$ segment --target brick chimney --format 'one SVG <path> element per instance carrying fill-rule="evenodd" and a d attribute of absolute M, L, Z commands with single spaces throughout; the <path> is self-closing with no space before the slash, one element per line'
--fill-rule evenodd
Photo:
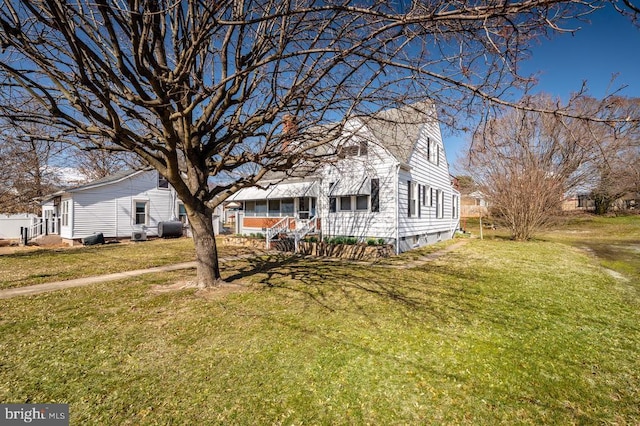
<path fill-rule="evenodd" d="M 288 146 L 291 141 L 292 137 L 294 137 L 297 132 L 297 125 L 295 121 L 295 116 L 289 114 L 285 114 L 282 119 L 283 127 L 283 138 L 282 149 L 286 150 Z"/>
<path fill-rule="evenodd" d="M 283 130 L 284 134 L 295 134 L 297 130 L 297 125 L 295 121 L 295 116 L 294 116 L 290 114 L 285 114 L 287 115 L 284 115 L 282 120 L 283 124 Z"/>

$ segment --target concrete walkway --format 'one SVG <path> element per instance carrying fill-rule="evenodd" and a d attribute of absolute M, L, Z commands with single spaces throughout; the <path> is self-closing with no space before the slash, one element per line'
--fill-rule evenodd
<path fill-rule="evenodd" d="M 174 271 L 184 269 L 191 269 L 196 267 L 196 261 L 188 262 L 145 269 L 135 270 L 91 277 L 85 277 L 76 279 L 46 283 L 29 286 L 0 290 L 0 299 L 6 299 L 21 296 L 33 295 L 62 289 L 85 286 L 98 283 L 118 280 L 150 273 L 165 272 Z"/>
<path fill-rule="evenodd" d="M 46 283 L 29 286 L 0 290 L 0 299 L 7 299 L 15 297 L 34 295 L 63 289 L 86 286 L 97 283 L 119 280 L 151 273 L 167 272 L 185 269 L 196 269 L 196 261 L 187 262 L 145 269 L 141 269 L 91 277 L 86 277 L 69 280 Z M 353 262 L 360 264 L 365 263 L 372 266 L 396 269 L 407 269 L 415 267 L 438 258 L 449 252 L 450 252 L 467 243 L 468 239 L 460 241 L 441 250 L 429 254 L 423 257 L 402 264 L 388 265 L 378 265 L 365 262 Z M 255 256 L 255 254 L 247 254 L 245 255 L 225 257 L 218 260 L 221 262 L 238 260 Z M 331 259 L 344 261 L 346 259 Z"/>

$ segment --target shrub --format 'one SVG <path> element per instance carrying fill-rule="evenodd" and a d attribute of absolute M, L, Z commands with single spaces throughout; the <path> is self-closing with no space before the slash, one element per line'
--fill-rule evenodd
<path fill-rule="evenodd" d="M 368 240 L 367 238 L 366 244 L 369 246 L 374 246 L 378 244 L 378 240 L 377 240 L 373 238 L 369 238 Z"/>
<path fill-rule="evenodd" d="M 325 238 L 325 243 L 333 245 L 344 244 L 344 237 L 341 237 L 337 236 L 339 237 Z"/>
<path fill-rule="evenodd" d="M 354 237 L 347 237 L 349 238 L 345 238 L 345 240 L 344 244 L 350 245 L 354 245 L 358 243 L 358 239 Z"/>
<path fill-rule="evenodd" d="M 384 245 L 386 244 L 386 240 L 383 238 L 378 238 L 378 245 Z"/>

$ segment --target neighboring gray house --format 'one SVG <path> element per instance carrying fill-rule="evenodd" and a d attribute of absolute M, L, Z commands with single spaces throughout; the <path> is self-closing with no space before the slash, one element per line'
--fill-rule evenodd
<path fill-rule="evenodd" d="M 261 181 L 259 187 L 246 188 L 231 196 L 228 200 L 244 203 L 237 225 L 238 232 L 245 234 L 263 232 L 269 237 L 285 229 L 299 235 L 312 231 L 319 233 L 323 237 L 355 237 L 363 241 L 370 238 L 383 239 L 395 245 L 397 253 L 452 237 L 459 224 L 460 194 L 452 185 L 439 126 L 432 103 L 423 103 L 418 106 L 428 111 L 419 112 L 413 106 L 383 111 L 371 117 L 353 119 L 348 122 L 342 140 L 337 142 L 339 159 L 303 177 Z"/>
<path fill-rule="evenodd" d="M 184 207 L 178 199 L 174 190 L 169 184 L 157 171 L 150 169 L 125 171 L 86 184 L 59 191 L 45 198 L 42 204 L 42 217 L 48 225 L 48 233 L 60 235 L 67 242 L 81 239 L 97 233 L 102 233 L 105 238 L 143 238 L 147 235 L 157 235 L 158 222 L 186 219 Z"/>

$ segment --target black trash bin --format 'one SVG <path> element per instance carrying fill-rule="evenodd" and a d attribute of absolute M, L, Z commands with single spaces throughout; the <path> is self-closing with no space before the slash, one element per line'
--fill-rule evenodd
<path fill-rule="evenodd" d="M 183 223 L 180 221 L 168 221 L 164 222 L 158 222 L 158 236 L 162 238 L 175 238 L 183 236 Z"/>
<path fill-rule="evenodd" d="M 83 238 L 82 241 L 83 245 L 90 245 L 105 244 L 105 240 L 103 234 L 104 233 L 99 233 Z"/>

